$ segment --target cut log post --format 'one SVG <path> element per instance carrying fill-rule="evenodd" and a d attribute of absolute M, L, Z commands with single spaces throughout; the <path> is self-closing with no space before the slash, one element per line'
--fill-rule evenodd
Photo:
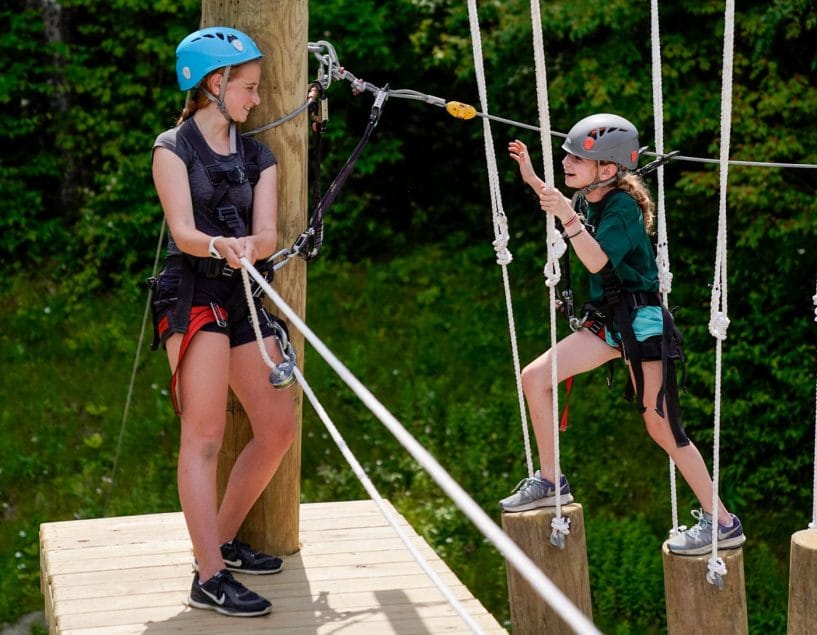
<path fill-rule="evenodd" d="M 252 38 L 264 54 L 260 88 L 261 104 L 254 109 L 245 129 L 258 127 L 274 121 L 304 104 L 308 87 L 308 53 L 307 48 L 308 0 L 292 0 L 273 2 L 266 0 L 202 0 L 202 26 L 222 25 L 242 30 Z M 279 554 L 291 554 L 299 549 L 299 511 L 300 497 L 302 392 L 298 386 L 288 389 L 294 398 L 299 432 L 274 477 L 249 514 L 239 533 L 239 538 L 264 551 Z M 272 149 L 278 160 L 278 247 L 290 246 L 307 225 L 307 114 L 303 113 L 284 124 L 259 134 L 257 138 Z M 220 500 L 226 488 L 227 477 L 237 457 L 252 434 L 246 413 L 232 394 L 227 411 L 227 423 L 219 463 L 218 489 Z M 305 316 L 306 298 L 306 264 L 301 258 L 295 258 L 275 274 L 274 288 L 301 318 Z M 303 368 L 304 338 L 296 329 L 290 327 L 290 337 L 297 354 L 299 367 Z"/>
<path fill-rule="evenodd" d="M 562 516 L 570 520 L 570 534 L 566 537 L 564 551 L 549 543 L 552 531 L 551 522 L 556 515 L 555 508 L 544 508 L 523 512 L 503 513 L 501 520 L 503 529 L 508 535 L 544 573 L 588 618 L 592 620 L 592 612 L 585 530 L 582 506 L 576 502 L 562 507 Z M 529 635 L 545 633 L 552 635 L 570 635 L 573 631 L 545 601 L 532 589 L 527 581 L 506 562 L 512 628 L 514 635 Z"/>
<path fill-rule="evenodd" d="M 802 635 L 813 634 L 817 629 L 817 528 L 799 531 L 792 535 L 791 541 L 788 616 L 787 635 Z"/>
<path fill-rule="evenodd" d="M 698 556 L 682 556 L 670 553 L 666 543 L 662 547 L 668 634 L 673 635 L 698 635 L 702 632 L 718 633 L 718 635 L 739 635 L 748 633 L 748 621 L 742 548 L 717 552 L 728 572 L 723 577 L 723 590 L 709 583 L 706 578 L 710 554 Z"/>

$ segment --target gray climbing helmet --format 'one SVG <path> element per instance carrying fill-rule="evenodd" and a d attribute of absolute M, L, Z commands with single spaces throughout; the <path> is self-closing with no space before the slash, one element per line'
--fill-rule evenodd
<path fill-rule="evenodd" d="M 582 119 L 571 128 L 562 147 L 566 152 L 586 159 L 612 162 L 624 167 L 629 170 L 634 170 L 638 164 L 639 152 L 638 131 L 632 123 L 620 116 L 607 113 L 601 113 L 592 115 Z"/>

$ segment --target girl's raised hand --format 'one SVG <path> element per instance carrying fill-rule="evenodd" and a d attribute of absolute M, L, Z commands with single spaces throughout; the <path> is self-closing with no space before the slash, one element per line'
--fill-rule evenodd
<path fill-rule="evenodd" d="M 522 142 L 518 140 L 514 140 L 508 143 L 508 149 L 510 157 L 519 164 L 521 179 L 537 192 L 544 184 L 534 171 L 526 145 Z"/>

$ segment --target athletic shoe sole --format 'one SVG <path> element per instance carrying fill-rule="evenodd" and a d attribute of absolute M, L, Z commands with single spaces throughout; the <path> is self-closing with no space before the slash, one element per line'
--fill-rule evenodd
<path fill-rule="evenodd" d="M 512 507 L 500 504 L 501 510 L 505 512 L 516 512 L 527 511 L 540 508 L 556 506 L 556 496 L 539 499 L 525 504 L 513 506 Z M 561 497 L 561 501 L 562 505 L 568 504 L 574 501 L 571 493 Z"/>
<path fill-rule="evenodd" d="M 271 612 L 271 606 L 263 610 L 254 612 L 231 610 L 227 608 L 209 603 L 199 602 L 190 597 L 188 599 L 189 605 L 195 608 L 209 610 L 213 610 L 221 614 L 233 617 L 256 617 L 266 615 Z"/>
<path fill-rule="evenodd" d="M 225 561 L 225 568 L 233 572 L 234 572 L 252 575 L 268 575 L 280 573 L 283 569 L 283 560 L 280 566 L 276 569 L 252 570 L 233 565 L 230 561 Z M 199 571 L 197 561 L 194 560 L 193 567 L 193 571 Z"/>
<path fill-rule="evenodd" d="M 676 550 L 670 545 L 668 545 L 668 550 L 675 555 L 688 556 L 694 556 L 705 555 L 711 552 L 711 544 L 699 547 L 692 549 L 682 549 Z M 745 543 L 746 539 L 745 533 L 732 538 L 720 540 L 718 543 L 718 550 L 722 549 L 727 550 L 739 548 Z"/>

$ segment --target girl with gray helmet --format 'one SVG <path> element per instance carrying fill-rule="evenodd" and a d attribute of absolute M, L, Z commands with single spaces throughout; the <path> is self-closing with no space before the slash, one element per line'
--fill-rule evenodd
<path fill-rule="evenodd" d="M 279 390 L 268 381 L 268 370 L 258 351 L 240 276 L 241 258 L 254 262 L 267 258 L 277 249 L 277 161 L 270 149 L 257 141 L 238 137 L 236 128 L 260 102 L 261 52 L 248 35 L 227 27 L 209 27 L 190 34 L 177 47 L 177 76 L 180 88 L 189 92 L 179 125 L 158 135 L 153 150 L 153 179 L 170 231 L 165 267 L 153 285 L 155 344 L 165 347 L 172 374 L 171 393 L 181 426 L 178 472 L 179 497 L 194 550 L 194 575 L 189 605 L 235 616 L 266 615 L 272 604 L 237 581 L 230 571 L 270 575 L 281 571 L 282 559 L 256 550 L 234 539 L 243 521 L 277 469 L 296 432 L 294 398 L 290 391 Z M 234 463 L 220 505 L 217 500 L 216 474 L 218 457 L 226 422 L 228 387 L 233 390 L 247 414 L 254 434 Z M 281 354 L 272 337 L 284 328 L 258 306 L 259 326 L 272 359 L 280 363 Z"/>
<path fill-rule="evenodd" d="M 508 144 L 510 157 L 517 162 L 523 180 L 537 194 L 542 211 L 555 216 L 574 251 L 589 272 L 590 302 L 585 305 L 583 318 L 575 323 L 576 330 L 557 343 L 558 383 L 623 356 L 631 375 L 630 397 L 634 392 L 649 435 L 672 459 L 698 499 L 702 509 L 693 512 L 699 523 L 667 540 L 671 552 L 687 555 L 705 555 L 711 548 L 714 525 L 718 527 L 720 548 L 735 548 L 746 542 L 740 520 L 719 501 L 718 510 L 712 510 L 713 483 L 701 454 L 687 436 L 681 423 L 674 361 L 681 358 L 681 337 L 659 295 L 658 274 L 650 236 L 655 207 L 641 178 L 634 173 L 640 153 L 637 130 L 626 118 L 606 113 L 588 116 L 572 126 L 562 147 L 567 152 L 562 162 L 566 186 L 576 192 L 571 200 L 536 176 L 526 145 L 517 139 Z M 512 512 L 556 505 L 554 442 L 551 430 L 553 378 L 551 374 L 551 351 L 547 351 L 522 370 L 522 384 L 537 442 L 540 469 L 533 478 L 524 479 L 512 494 L 499 502 L 503 511 Z M 573 501 L 567 478 L 561 474 L 558 480 L 562 503 Z"/>

